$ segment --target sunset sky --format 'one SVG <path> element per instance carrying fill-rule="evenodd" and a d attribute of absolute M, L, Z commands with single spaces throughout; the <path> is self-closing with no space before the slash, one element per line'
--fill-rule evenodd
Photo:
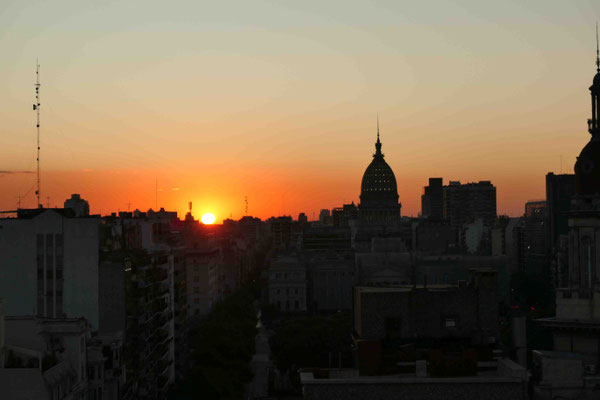
<path fill-rule="evenodd" d="M 379 114 L 384 155 L 396 175 L 403 215 L 418 215 L 421 195 L 429 176 L 464 182 L 491 180 L 498 190 L 498 214 L 521 215 L 526 200 L 545 198 L 545 173 L 572 173 L 576 156 L 589 139 L 586 121 L 591 115 L 589 88 L 595 71 L 595 21 L 600 18 L 600 1 L 533 0 L 529 1 L 227 1 L 1 1 L 0 9 L 0 210 L 14 209 L 22 195 L 22 207 L 35 207 L 35 132 L 34 91 L 36 57 L 41 65 L 41 155 L 43 204 L 60 205 L 74 192 L 90 202 L 91 213 L 153 207 L 158 206 L 184 213 L 192 200 L 195 216 L 212 211 L 219 220 L 244 215 L 244 196 L 248 197 L 250 214 L 258 217 L 305 212 L 310 218 L 321 209 L 358 201 L 361 177 L 374 152 L 376 118 Z"/>

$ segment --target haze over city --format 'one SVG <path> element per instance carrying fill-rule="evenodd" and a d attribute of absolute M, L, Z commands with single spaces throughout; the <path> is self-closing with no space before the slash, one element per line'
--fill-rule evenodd
<path fill-rule="evenodd" d="M 36 58 L 40 63 L 42 204 L 59 205 L 72 193 L 81 193 L 95 213 L 157 206 L 184 213 L 192 200 L 196 217 L 212 211 L 219 220 L 244 216 L 244 197 L 248 197 L 250 214 L 262 218 L 277 215 L 318 214 L 320 209 L 358 201 L 360 178 L 371 158 L 379 114 L 383 151 L 396 176 L 403 215 L 418 215 L 423 187 L 431 176 L 464 182 L 491 180 L 497 188 L 498 214 L 522 215 L 525 200 L 545 197 L 544 175 L 549 171 L 571 173 L 576 156 L 586 141 L 585 121 L 589 116 L 588 90 L 595 49 L 594 27 L 600 5 L 591 1 L 420 2 L 241 2 L 234 5 L 216 2 L 107 2 L 95 6 L 74 1 L 42 2 L 7 1 L 0 5 L 1 74 L 0 127 L 0 209 L 15 209 L 21 195 L 21 207 L 35 207 L 35 114 L 33 109 Z"/>

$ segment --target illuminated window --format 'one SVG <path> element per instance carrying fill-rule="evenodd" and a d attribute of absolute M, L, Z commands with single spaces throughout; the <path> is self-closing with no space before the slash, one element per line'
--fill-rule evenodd
<path fill-rule="evenodd" d="M 456 328 L 457 326 L 457 322 L 456 318 L 445 318 L 444 320 L 444 324 L 445 328 Z"/>

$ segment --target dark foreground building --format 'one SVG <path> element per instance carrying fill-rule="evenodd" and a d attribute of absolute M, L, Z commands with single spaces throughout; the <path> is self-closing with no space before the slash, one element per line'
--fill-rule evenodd
<path fill-rule="evenodd" d="M 540 399 L 563 398 L 598 399 L 600 394 L 600 258 L 597 251 L 600 241 L 600 58 L 597 58 L 597 72 L 590 88 L 592 104 L 592 118 L 588 120 L 588 128 L 591 138 L 580 154 L 575 164 L 575 195 L 571 197 L 569 210 L 566 214 L 568 222 L 568 273 L 566 287 L 558 288 L 556 292 L 556 317 L 537 320 L 540 324 L 552 332 L 555 351 L 534 351 L 533 379 L 535 383 L 535 396 Z"/>
<path fill-rule="evenodd" d="M 356 369 L 304 369 L 300 371 L 304 399 L 396 399 L 400 398 L 421 399 L 527 399 L 527 370 L 509 360 L 501 358 L 495 347 L 499 332 L 497 284 L 495 271 L 490 269 L 473 269 L 469 280 L 456 285 L 377 287 L 355 287 L 354 292 L 354 342 Z"/>

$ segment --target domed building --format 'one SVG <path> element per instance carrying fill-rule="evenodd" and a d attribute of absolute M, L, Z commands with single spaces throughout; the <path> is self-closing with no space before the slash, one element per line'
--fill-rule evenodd
<path fill-rule="evenodd" d="M 591 93 L 592 111 L 592 118 L 588 120 L 588 131 L 592 136 L 589 142 L 582 150 L 575 164 L 576 186 L 576 193 L 580 195 L 600 195 L 600 66 L 598 66 L 592 85 L 589 89 Z"/>
<path fill-rule="evenodd" d="M 371 162 L 365 171 L 362 180 L 359 209 L 359 213 L 361 221 L 369 224 L 392 224 L 398 221 L 400 217 L 401 204 L 398 202 L 399 198 L 395 176 L 391 168 L 384 159 L 384 155 L 381 150 L 382 145 L 379 136 L 379 125 L 377 128 L 377 141 L 375 145 L 376 151 Z"/>
<path fill-rule="evenodd" d="M 597 49 L 597 71 L 591 87 L 592 116 L 588 121 L 588 130 L 592 137 L 582 150 L 575 164 L 575 194 L 571 199 L 570 209 L 568 213 L 568 273 L 566 279 L 556 291 L 556 316 L 552 318 L 543 318 L 538 321 L 552 332 L 554 341 L 554 350 L 559 354 L 575 353 L 577 358 L 581 361 L 588 377 L 600 380 L 600 320 L 600 258 L 597 253 L 600 242 L 600 52 Z M 592 393 L 593 389 L 581 386 L 572 388 L 572 392 L 561 391 L 566 397 L 595 398 L 596 394 Z M 546 372 L 542 371 L 540 376 L 546 376 Z M 546 366 L 546 360 L 539 363 Z M 583 369 L 580 378 L 583 383 Z M 535 357 L 545 358 L 543 354 Z M 569 382 L 574 382 L 571 376 Z M 558 388 L 563 383 L 557 383 Z"/>

